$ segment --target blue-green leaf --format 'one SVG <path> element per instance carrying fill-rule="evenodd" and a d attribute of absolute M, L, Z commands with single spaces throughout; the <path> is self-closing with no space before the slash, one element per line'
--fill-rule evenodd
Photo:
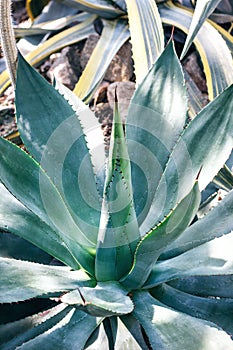
<path fill-rule="evenodd" d="M 109 317 L 115 315 L 121 315 L 130 313 L 133 309 L 133 304 L 131 300 L 127 295 L 127 291 L 121 285 L 116 282 L 104 282 L 96 284 L 98 285 L 95 288 L 81 287 L 62 296 L 61 301 L 69 305 L 72 305 L 94 316 L 105 317 Z"/>
<path fill-rule="evenodd" d="M 83 270 L 73 271 L 66 267 L 45 265 L 24 261 L 14 259 L 2 258 L 0 256 L 0 265 L 1 269 L 0 282 L 0 303 L 8 303 L 26 300 L 38 296 L 45 294 L 52 294 L 59 292 L 72 290 L 80 286 L 87 285 L 93 286 L 95 282 L 90 279 L 90 278 Z"/>
<path fill-rule="evenodd" d="M 159 224 L 146 235 L 140 242 L 135 253 L 134 264 L 129 274 L 125 278 L 121 280 L 122 284 L 132 289 L 137 289 L 141 287 L 147 279 L 155 263 L 160 255 L 169 243 L 182 233 L 192 220 L 196 214 L 200 203 L 200 194 L 197 182 L 196 182 L 192 190 L 169 214 L 162 223 Z"/>
<path fill-rule="evenodd" d="M 233 232 L 226 235 L 222 236 L 211 241 L 203 244 L 184 253 L 174 258 L 162 261 L 156 263 L 149 278 L 146 282 L 144 287 L 149 288 L 170 280 L 187 276 L 198 276 L 221 275 L 229 275 L 233 274 L 233 264 L 232 249 L 231 249 L 233 242 Z"/>
<path fill-rule="evenodd" d="M 233 230 L 233 222 L 232 218 L 233 208 L 233 190 L 229 194 L 224 197 L 222 201 L 207 214 L 202 218 L 197 221 L 181 234 L 167 249 L 162 256 L 162 259 L 167 259 L 173 257 L 193 248 L 222 235 L 227 234 Z"/>
<path fill-rule="evenodd" d="M 170 308 L 158 301 L 145 291 L 146 292 L 135 292 L 133 299 L 135 303 L 135 309 L 133 313 L 140 322 L 146 333 L 152 348 L 164 350 L 170 349 L 175 350 L 187 349 L 192 350 L 232 350 L 233 346 L 233 342 L 229 335 L 228 335 L 214 324 L 207 321 L 201 320 Z"/>
<path fill-rule="evenodd" d="M 128 113 L 126 130 L 127 140 L 132 169 L 132 182 L 134 190 L 134 200 L 139 224 L 141 224 L 147 215 L 151 206 L 155 192 L 161 177 L 161 174 L 165 168 L 170 154 L 185 124 L 187 108 L 187 98 L 181 66 L 175 53 L 173 43 L 170 41 L 167 47 L 138 88 L 131 102 Z M 150 220 L 150 224 L 145 223 L 141 233 L 144 234 L 152 228 L 155 224 L 154 220 Z M 150 218 L 153 219 L 153 213 Z"/>
<path fill-rule="evenodd" d="M 115 105 L 114 122 L 112 133 L 107 171 L 104 190 L 104 196 L 102 206 L 100 225 L 96 255 L 95 273 L 99 281 L 117 280 L 130 270 L 133 262 L 133 255 L 137 244 L 140 238 L 138 225 L 133 203 L 133 195 L 131 181 L 131 175 L 130 162 L 126 146 L 123 128 L 118 111 L 117 105 Z"/>

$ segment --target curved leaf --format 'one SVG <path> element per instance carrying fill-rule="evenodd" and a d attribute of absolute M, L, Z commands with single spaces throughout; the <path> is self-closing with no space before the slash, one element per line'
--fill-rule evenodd
<path fill-rule="evenodd" d="M 119 315 L 131 313 L 133 309 L 133 304 L 130 298 L 126 295 L 127 291 L 121 285 L 116 282 L 106 282 L 104 283 L 98 283 L 95 288 L 81 287 L 62 296 L 61 301 L 69 305 L 72 305 L 94 316 L 103 317 L 109 317 L 115 315 Z"/>
<path fill-rule="evenodd" d="M 207 297 L 213 296 L 216 297 L 229 298 L 233 299 L 233 287 L 232 289 L 233 281 L 233 274 L 231 275 L 221 275 L 199 276 L 185 277 L 180 279 L 174 280 L 169 282 L 170 285 L 182 291 L 200 296 Z"/>
<path fill-rule="evenodd" d="M 209 98 L 211 100 L 223 91 L 228 86 L 233 82 L 233 76 L 232 57 L 226 43 L 214 27 L 209 22 L 205 22 L 194 40 L 194 43 L 200 55 L 204 68 L 205 75 L 206 75 Z M 177 27 L 186 33 L 187 33 L 192 19 L 192 12 L 189 11 L 177 5 L 175 5 L 170 1 L 168 1 L 159 5 L 159 9 L 162 20 L 164 24 L 168 24 Z"/>
<path fill-rule="evenodd" d="M 41 165 L 51 179 L 66 203 L 69 211 L 77 226 L 84 235 L 89 235 L 90 241 L 95 242 L 97 238 L 100 214 L 100 200 L 97 191 L 95 179 L 89 151 L 87 147 L 84 133 L 78 117 L 69 103 L 42 77 L 19 55 L 16 89 L 16 104 L 17 124 L 22 139 L 27 149 Z M 20 91 L 24 91 L 23 95 Z"/>
<path fill-rule="evenodd" d="M 0 185 L 0 229 L 9 231 L 30 242 L 64 263 L 74 269 L 78 269 L 79 267 L 78 263 L 73 257 L 59 235 L 52 228 L 42 221 L 34 214 L 13 197 L 13 195 L 9 193 L 1 183 Z"/>
<path fill-rule="evenodd" d="M 59 349 L 68 349 L 72 350 L 83 349 L 88 339 L 91 335 L 93 331 L 97 328 L 102 321 L 102 318 L 97 318 L 89 315 L 81 311 L 77 310 L 73 308 L 69 313 L 48 332 L 43 333 L 31 340 L 30 340 L 18 347 L 18 349 L 23 350 L 38 350 L 38 348 L 47 348 L 51 350 L 56 350 L 59 344 Z"/>
<path fill-rule="evenodd" d="M 124 14 L 125 13 L 118 8 L 113 6 L 112 6 L 108 0 L 97 0 L 99 1 L 93 0 L 59 0 L 63 3 L 68 5 L 69 6 L 75 7 L 83 11 L 85 11 L 96 14 L 101 17 L 108 19 L 113 19 L 120 16 Z"/>
<path fill-rule="evenodd" d="M 233 299 L 207 298 L 200 297 L 188 294 L 171 287 L 166 284 L 162 284 L 152 290 L 152 295 L 164 304 L 177 310 L 198 318 L 204 319 L 208 321 L 213 322 L 230 334 L 232 334 L 233 328 L 232 320 L 233 306 Z"/>
<path fill-rule="evenodd" d="M 215 207 L 205 216 L 197 221 L 192 225 L 175 240 L 162 255 L 162 259 L 168 259 L 200 245 L 217 237 L 219 237 L 232 231 L 233 231 L 233 223 L 232 219 L 233 207 L 233 190 L 227 195 L 226 195 L 220 203 Z"/>
<path fill-rule="evenodd" d="M 53 294 L 55 293 L 74 289 L 80 286 L 86 285 L 93 286 L 94 282 L 90 278 L 83 270 L 71 271 L 66 267 L 45 265 L 13 259 L 3 258 L 0 257 L 0 265 L 1 269 L 0 282 L 0 303 L 8 303 L 26 300 L 38 296 L 45 294 Z"/>
<path fill-rule="evenodd" d="M 136 81 L 137 85 L 141 82 L 151 67 L 152 65 L 162 52 L 164 48 L 164 37 L 161 19 L 157 7 L 156 2 L 152 0 L 148 0 L 142 3 L 141 1 L 137 0 L 126 0 L 130 32 L 131 34 L 132 49 L 135 68 Z"/>
<path fill-rule="evenodd" d="M 197 0 L 196 3 L 195 9 L 192 20 L 183 50 L 181 54 L 181 59 L 184 57 L 192 43 L 193 40 L 198 32 L 205 21 L 215 9 L 221 0 L 210 0 L 212 1 L 206 0 Z"/>
<path fill-rule="evenodd" d="M 227 160 L 232 150 L 233 140 L 232 134 L 233 132 L 233 119 L 231 111 L 233 107 L 233 101 L 232 97 L 233 89 L 233 85 L 228 88 L 213 101 L 206 106 L 189 124 L 178 141 L 169 157 L 166 167 L 154 196 L 154 200 L 146 218 L 141 227 L 145 232 L 149 227 L 153 227 L 154 223 L 164 218 L 177 203 L 189 193 L 197 176 L 201 191 L 206 187 Z"/>
<path fill-rule="evenodd" d="M 170 308 L 153 298 L 148 292 L 135 292 L 134 298 L 135 306 L 134 315 L 141 323 L 149 339 L 152 349 L 158 349 L 165 350 L 170 348 L 174 350 L 188 349 L 193 350 L 232 350 L 233 346 L 233 342 L 230 337 L 222 330 L 217 328 L 215 324 L 195 318 Z"/>
<path fill-rule="evenodd" d="M 38 217 L 59 234 L 61 240 L 64 241 L 75 260 L 79 263 L 86 269 L 91 272 L 94 263 L 94 259 L 87 250 L 83 248 L 81 244 L 86 244 L 89 249 L 93 244 L 83 235 L 73 220 L 63 200 L 50 179 L 36 161 L 18 147 L 2 138 L 0 138 L 1 161 L 0 176 L 0 180 L 10 192 Z"/>
<path fill-rule="evenodd" d="M 55 307 L 44 312 L 38 313 L 20 320 L 6 324 L 0 325 L 0 338 L 1 350 L 15 350 L 17 346 L 19 346 L 37 336 L 49 330 L 53 327 L 64 318 L 70 312 L 71 308 L 64 305 L 60 304 Z"/>
<path fill-rule="evenodd" d="M 121 280 L 121 283 L 131 289 L 138 289 L 145 283 L 155 263 L 160 255 L 169 243 L 182 233 L 192 220 L 196 214 L 200 203 L 200 193 L 196 182 L 192 190 L 169 214 L 162 223 L 159 224 L 141 240 L 137 247 L 135 254 L 133 267 L 130 272 L 125 278 Z"/>
<path fill-rule="evenodd" d="M 99 281 L 117 280 L 130 270 L 133 262 L 133 256 L 136 246 L 140 239 L 139 229 L 133 203 L 133 194 L 131 180 L 131 173 L 130 162 L 127 150 L 123 128 L 118 110 L 117 103 L 115 103 L 114 120 L 113 128 L 111 138 L 109 156 L 105 183 L 104 188 L 104 196 L 102 206 L 100 224 L 96 254 L 95 267 L 95 275 Z"/>
<path fill-rule="evenodd" d="M 120 20 L 108 21 L 104 21 L 104 27 L 99 40 L 78 82 L 75 87 L 74 92 L 80 98 L 85 102 L 89 102 L 98 86 L 103 78 L 106 71 L 113 58 L 122 45 L 127 41 L 129 37 L 129 33 L 127 23 L 125 20 L 119 19 Z"/>
<path fill-rule="evenodd" d="M 198 247 L 192 249 L 178 256 L 168 260 L 162 261 L 156 263 L 149 278 L 146 282 L 144 287 L 149 288 L 170 280 L 187 276 L 197 276 L 220 275 L 229 275 L 233 274 L 233 260 L 231 248 L 233 243 L 233 232 L 227 235 L 217 238 Z"/>
<path fill-rule="evenodd" d="M 72 27 L 67 29 L 47 40 L 26 56 L 27 61 L 33 65 L 39 64 L 42 60 L 65 46 L 73 44 L 85 39 L 94 32 L 93 22 L 96 17 L 94 16 L 89 18 L 84 22 Z M 7 71 L 5 71 L 0 74 L 0 94 L 9 86 L 10 82 L 9 77 Z"/>
<path fill-rule="evenodd" d="M 168 45 L 138 88 L 132 100 L 130 105 L 127 119 L 126 132 L 129 154 L 132 170 L 132 182 L 134 190 L 134 195 L 135 209 L 137 214 L 139 225 L 141 225 L 147 214 L 151 206 L 154 194 L 161 177 L 161 172 L 165 170 L 169 155 L 183 130 L 186 121 L 187 103 L 186 91 L 181 66 L 175 53 L 173 43 L 170 41 Z M 154 221 L 148 225 L 144 224 L 140 229 L 141 234 L 144 234 L 154 227 Z M 153 213 L 151 219 L 155 218 Z"/>

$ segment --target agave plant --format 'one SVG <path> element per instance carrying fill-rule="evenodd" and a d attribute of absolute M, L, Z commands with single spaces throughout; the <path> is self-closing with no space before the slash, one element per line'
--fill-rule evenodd
<path fill-rule="evenodd" d="M 0 259 L 0 300 L 2 311 L 0 331 L 1 349 L 51 349 L 173 349 L 220 350 L 233 349 L 232 334 L 233 291 L 232 220 L 233 195 L 232 191 L 201 220 L 196 218 L 200 202 L 200 193 L 212 179 L 228 158 L 232 148 L 232 102 L 233 85 L 229 87 L 196 116 L 191 122 L 187 122 L 187 96 L 181 67 L 171 41 L 138 87 L 131 102 L 124 132 L 116 101 L 110 149 L 105 172 L 102 146 L 94 117 L 74 94 L 57 83 L 56 89 L 46 81 L 19 55 L 18 60 L 15 100 L 18 127 L 28 153 L 1 137 L 0 200 L 0 226 L 3 236 L 13 234 L 32 243 L 47 253 L 47 257 L 37 254 L 37 262 L 27 261 L 25 251 L 18 251 L 17 258 L 12 258 L 6 248 Z M 49 256 L 56 258 L 51 265 Z"/>

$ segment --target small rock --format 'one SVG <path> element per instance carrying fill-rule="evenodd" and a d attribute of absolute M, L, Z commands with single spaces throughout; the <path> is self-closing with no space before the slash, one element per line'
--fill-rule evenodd
<path fill-rule="evenodd" d="M 60 54 L 52 55 L 52 62 L 51 66 L 46 73 L 46 74 L 51 80 L 55 77 L 58 81 L 65 85 L 70 89 L 73 90 L 76 84 L 81 73 L 80 58 L 78 54 L 79 50 L 77 47 L 67 47 L 62 50 Z"/>
<path fill-rule="evenodd" d="M 117 82 L 110 84 L 107 91 L 107 95 L 110 106 L 113 110 L 115 98 L 115 90 L 116 92 L 118 102 L 119 110 L 122 120 L 125 121 L 128 111 L 129 104 L 131 100 L 135 90 L 135 83 L 131 82 Z"/>
<path fill-rule="evenodd" d="M 131 44 L 127 41 L 120 49 L 111 62 L 109 66 L 103 79 L 110 82 L 121 81 L 127 81 L 131 79 L 133 75 L 133 67 L 131 55 Z M 95 34 L 90 35 L 85 44 L 82 52 L 80 62 L 83 69 L 85 68 L 97 43 L 99 39 L 99 35 Z"/>
<path fill-rule="evenodd" d="M 206 82 L 204 76 L 204 74 L 201 69 L 198 63 L 197 54 L 196 52 L 192 52 L 184 61 L 183 64 L 186 70 L 197 86 L 202 92 L 207 93 L 207 89 Z"/>

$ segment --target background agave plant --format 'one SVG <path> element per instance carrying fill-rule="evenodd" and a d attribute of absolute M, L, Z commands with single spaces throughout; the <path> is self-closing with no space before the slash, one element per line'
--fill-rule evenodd
<path fill-rule="evenodd" d="M 0 201 L 0 226 L 3 239 L 12 233 L 42 249 L 44 254 L 19 239 L 8 241 L 8 247 L 1 246 L 0 302 L 2 311 L 0 331 L 1 349 L 37 349 L 41 346 L 50 349 L 79 349 L 173 349 L 220 350 L 233 349 L 232 334 L 233 295 L 232 289 L 233 262 L 231 248 L 233 239 L 231 218 L 233 203 L 232 191 L 201 220 L 196 217 L 201 199 L 200 193 L 213 178 L 228 158 L 232 148 L 232 84 L 190 122 L 187 116 L 187 96 L 181 67 L 171 41 L 138 87 L 129 107 L 125 136 L 116 102 L 110 150 L 105 173 L 103 169 L 104 152 L 95 118 L 75 95 L 59 84 L 55 84 L 59 92 L 47 82 L 19 55 L 18 60 L 16 91 L 17 124 L 24 143 L 30 155 L 3 138 L 0 139 L 1 159 L 0 178 L 2 183 Z"/>

